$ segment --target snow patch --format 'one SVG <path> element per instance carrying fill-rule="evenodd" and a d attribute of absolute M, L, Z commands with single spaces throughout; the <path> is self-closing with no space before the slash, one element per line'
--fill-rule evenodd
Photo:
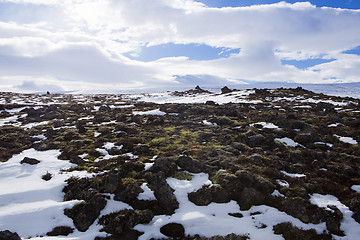
<path fill-rule="evenodd" d="M 285 138 L 275 138 L 274 140 L 285 144 L 286 145 L 291 147 L 295 147 L 298 146 L 303 147 L 302 145 L 287 137 L 283 137 Z"/>
<path fill-rule="evenodd" d="M 354 185 L 350 188 L 360 194 L 360 185 Z"/>
<path fill-rule="evenodd" d="M 147 183 L 143 183 L 141 186 L 141 189 L 144 191 L 138 195 L 137 199 L 142 200 L 156 200 L 156 198 L 153 191 L 147 186 Z"/>
<path fill-rule="evenodd" d="M 285 172 L 287 171 L 279 171 L 282 173 L 287 176 L 291 177 L 292 178 L 299 178 L 306 177 L 306 175 L 304 174 L 299 174 L 295 173 L 297 174 L 289 173 Z"/>
<path fill-rule="evenodd" d="M 36 237 L 34 236 L 44 235 L 55 227 L 63 225 L 74 227 L 71 219 L 65 216 L 63 212 L 65 208 L 70 208 L 81 201 L 76 200 L 63 202 L 63 195 L 62 190 L 66 184 L 64 181 L 72 176 L 83 177 L 87 177 L 92 176 L 85 172 L 80 172 L 76 171 L 70 172 L 60 172 L 61 169 L 65 169 L 76 166 L 68 161 L 57 159 L 61 152 L 57 150 L 37 151 L 34 149 L 28 149 L 14 156 L 6 162 L 0 164 L 0 229 L 7 229 L 11 231 L 16 232 L 23 238 Z M 24 157 L 36 158 L 41 161 L 36 165 L 20 164 Z M 52 178 L 48 181 L 43 180 L 42 176 L 48 172 L 52 174 Z"/>
<path fill-rule="evenodd" d="M 271 129 L 280 129 L 278 126 L 272 123 L 262 122 L 259 122 L 255 123 L 249 125 L 252 127 L 254 127 L 256 125 L 260 125 L 264 128 Z"/>
<path fill-rule="evenodd" d="M 133 114 L 136 115 L 159 115 L 161 116 L 166 115 L 166 112 L 160 111 L 160 109 L 154 109 L 156 110 L 144 111 L 133 111 Z"/>

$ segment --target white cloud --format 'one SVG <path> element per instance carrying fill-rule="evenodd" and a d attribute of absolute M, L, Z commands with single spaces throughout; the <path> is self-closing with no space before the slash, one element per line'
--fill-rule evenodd
<path fill-rule="evenodd" d="M 76 88 L 87 82 L 93 87 L 110 87 L 114 86 L 140 87 L 176 84 L 177 80 L 185 78 L 173 77 L 194 75 L 193 81 L 203 82 L 204 76 L 209 76 L 209 82 L 219 82 L 218 79 L 241 79 L 263 81 L 283 81 L 316 82 L 340 80 L 346 82 L 359 81 L 359 56 L 341 53 L 360 44 L 360 32 L 358 28 L 360 21 L 360 11 L 328 8 L 318 8 L 308 3 L 289 4 L 284 2 L 274 4 L 232 8 L 208 8 L 203 4 L 190 0 L 134 0 L 130 1 L 102 0 L 67 0 L 63 1 L 47 0 L 0 0 L 0 3 L 11 2 L 17 4 L 20 9 L 30 3 L 33 8 L 44 5 L 50 7 L 39 13 L 40 22 L 24 22 L 23 18 L 16 16 L 9 22 L 0 22 L 0 75 L 10 77 L 23 76 L 59 79 L 70 79 L 72 82 L 62 81 L 62 89 Z M 204 61 L 196 61 L 185 57 L 177 58 L 167 58 L 147 63 L 129 60 L 121 54 L 132 51 L 136 54 L 140 46 L 170 43 L 192 43 L 206 44 L 215 47 L 240 48 L 240 54 L 233 54 L 228 58 Z M 335 61 L 303 70 L 281 64 L 282 59 L 304 60 L 321 56 L 325 58 L 335 57 Z M 45 10 L 51 9 L 51 14 Z"/>

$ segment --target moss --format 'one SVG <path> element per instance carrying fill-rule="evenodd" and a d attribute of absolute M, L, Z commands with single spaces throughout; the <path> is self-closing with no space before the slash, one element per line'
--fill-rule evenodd
<path fill-rule="evenodd" d="M 193 175 L 187 172 L 181 171 L 177 171 L 173 173 L 170 177 L 171 177 L 181 180 L 189 180 L 189 181 L 191 180 Z"/>

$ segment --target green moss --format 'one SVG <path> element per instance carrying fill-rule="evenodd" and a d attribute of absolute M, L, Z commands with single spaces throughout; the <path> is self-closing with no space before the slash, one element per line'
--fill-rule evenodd
<path fill-rule="evenodd" d="M 174 172 L 171 176 L 171 177 L 181 180 L 189 180 L 189 181 L 191 180 L 193 175 L 192 175 L 189 173 L 182 171 L 178 171 Z"/>

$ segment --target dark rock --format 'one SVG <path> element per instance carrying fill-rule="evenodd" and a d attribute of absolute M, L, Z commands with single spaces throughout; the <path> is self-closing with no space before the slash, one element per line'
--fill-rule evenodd
<path fill-rule="evenodd" d="M 247 210 L 251 208 L 251 206 L 256 205 L 264 204 L 265 202 L 265 197 L 262 193 L 255 189 L 251 187 L 249 188 L 244 188 L 239 194 L 237 198 L 237 200 L 239 203 L 241 210 Z"/>
<path fill-rule="evenodd" d="M 21 239 L 17 233 L 10 232 L 9 230 L 4 230 L 6 231 L 0 231 L 0 240 L 21 240 Z"/>
<path fill-rule="evenodd" d="M 53 228 L 54 229 L 46 234 L 48 236 L 67 236 L 72 233 L 73 233 L 74 229 L 70 227 L 66 226 L 61 226 L 57 227 Z"/>
<path fill-rule="evenodd" d="M 229 213 L 228 215 L 238 218 L 242 218 L 243 216 L 243 214 L 241 213 Z"/>
<path fill-rule="evenodd" d="M 265 94 L 265 96 L 270 94 L 270 92 L 266 89 L 256 89 L 255 87 L 255 95 L 257 95 L 264 96 Z"/>
<path fill-rule="evenodd" d="M 203 186 L 202 188 L 195 192 L 189 193 L 188 196 L 189 200 L 195 204 L 199 206 L 205 206 L 211 203 L 212 202 L 221 203 L 225 203 L 230 201 L 231 199 L 228 193 L 220 186 L 213 186 L 211 187 L 207 186 Z"/>
<path fill-rule="evenodd" d="M 99 109 L 100 112 L 106 112 L 111 111 L 111 108 L 110 107 L 106 105 L 102 105 Z"/>
<path fill-rule="evenodd" d="M 209 100 L 208 101 L 207 100 L 205 104 L 207 105 L 214 106 L 215 106 L 218 104 L 213 101 Z"/>
<path fill-rule="evenodd" d="M 75 226 L 79 231 L 85 232 L 94 222 L 98 217 L 100 215 L 100 211 L 105 207 L 107 202 L 101 194 L 95 194 L 89 201 L 80 203 L 75 205 L 72 209 L 65 209 L 64 214 L 71 218 L 72 218 Z"/>
<path fill-rule="evenodd" d="M 202 162 L 198 160 L 192 159 L 191 157 L 185 156 L 181 156 L 176 160 L 177 165 L 183 169 L 193 173 L 199 173 L 204 171 L 206 166 L 205 163 Z"/>
<path fill-rule="evenodd" d="M 328 234 L 324 234 L 318 235 L 314 229 L 308 230 L 302 230 L 295 227 L 289 222 L 287 223 L 281 223 L 274 226 L 273 229 L 275 234 L 281 234 L 284 238 L 286 240 L 331 240 L 332 236 Z"/>
<path fill-rule="evenodd" d="M 25 158 L 19 163 L 23 164 L 27 163 L 25 164 L 35 165 L 39 163 L 40 163 L 40 161 L 36 159 L 27 157 L 23 157 Z"/>
<path fill-rule="evenodd" d="M 326 210 L 321 209 L 315 205 L 309 204 L 311 203 L 307 200 L 297 197 L 295 198 L 278 198 L 275 200 L 270 202 L 269 204 L 274 207 L 280 209 L 278 210 L 283 211 L 290 215 L 299 219 L 303 222 L 306 223 L 312 223 L 317 224 L 321 222 L 327 220 L 325 219 L 325 215 L 324 211 Z"/>
<path fill-rule="evenodd" d="M 139 193 L 143 192 L 143 191 L 140 186 L 140 182 L 134 181 L 135 182 L 130 181 L 130 182 L 122 180 L 117 186 L 115 192 L 114 200 L 121 201 L 131 204 L 134 200 L 136 200 Z"/>
<path fill-rule="evenodd" d="M 266 139 L 263 135 L 259 134 L 258 134 L 251 136 L 249 139 L 249 146 L 252 147 L 263 146 L 266 141 Z"/>
<path fill-rule="evenodd" d="M 250 147 L 243 143 L 237 142 L 232 142 L 231 145 L 232 146 L 236 149 L 242 152 L 250 151 L 251 149 Z"/>
<path fill-rule="evenodd" d="M 237 234 L 231 233 L 233 234 L 229 234 L 225 236 L 214 236 L 208 239 L 209 240 L 246 240 L 250 238 L 247 236 L 235 235 Z"/>
<path fill-rule="evenodd" d="M 177 166 L 174 159 L 172 158 L 166 158 L 160 157 L 155 160 L 154 164 L 151 168 L 152 173 L 153 172 L 157 172 L 161 171 L 165 173 L 167 176 L 177 170 Z"/>
<path fill-rule="evenodd" d="M 46 174 L 42 175 L 42 179 L 46 181 L 47 181 L 51 180 L 52 176 L 52 174 L 48 172 Z"/>
<path fill-rule="evenodd" d="M 262 166 L 264 165 L 263 161 L 264 159 L 260 154 L 256 153 L 255 153 L 250 156 L 249 157 L 250 162 L 253 163 L 258 166 Z"/>
<path fill-rule="evenodd" d="M 230 93 L 233 91 L 226 86 L 224 86 L 221 90 L 221 94 L 225 94 Z"/>
<path fill-rule="evenodd" d="M 351 216 L 359 223 L 360 223 L 360 197 L 356 197 L 352 199 L 351 200 L 349 205 L 350 210 L 354 212 L 355 213 Z"/>
<path fill-rule="evenodd" d="M 327 207 L 330 208 L 331 211 L 327 211 L 326 222 L 326 226 L 330 233 L 340 236 L 344 236 L 344 235 L 343 231 L 340 230 L 341 222 L 342 218 L 343 220 L 343 215 L 339 209 L 335 206 L 333 205 Z"/>
<path fill-rule="evenodd" d="M 113 213 L 100 217 L 99 223 L 104 226 L 102 230 L 108 233 L 118 236 L 122 236 L 121 240 L 122 239 L 131 239 L 129 238 L 125 238 L 125 235 L 129 237 L 133 235 L 137 235 L 138 234 L 131 229 L 138 224 L 144 224 L 149 223 L 152 219 L 154 215 L 150 210 L 138 210 L 126 209 L 118 212 Z"/>
<path fill-rule="evenodd" d="M 184 234 L 185 230 L 183 226 L 181 224 L 177 223 L 170 223 L 161 227 L 160 230 L 161 233 L 168 237 L 175 238 L 179 238 L 184 237 Z"/>
<path fill-rule="evenodd" d="M 343 173 L 348 176 L 354 176 L 355 172 L 355 171 L 351 166 L 347 165 L 346 164 L 343 168 Z"/>
<path fill-rule="evenodd" d="M 175 210 L 179 207 L 179 203 L 177 202 L 176 198 L 173 193 L 173 191 L 167 183 L 166 181 L 165 174 L 162 172 L 157 172 L 159 173 L 155 173 L 148 175 L 147 179 L 150 190 L 151 188 L 154 192 L 154 194 L 160 205 L 164 213 L 169 215 L 173 214 Z"/>

